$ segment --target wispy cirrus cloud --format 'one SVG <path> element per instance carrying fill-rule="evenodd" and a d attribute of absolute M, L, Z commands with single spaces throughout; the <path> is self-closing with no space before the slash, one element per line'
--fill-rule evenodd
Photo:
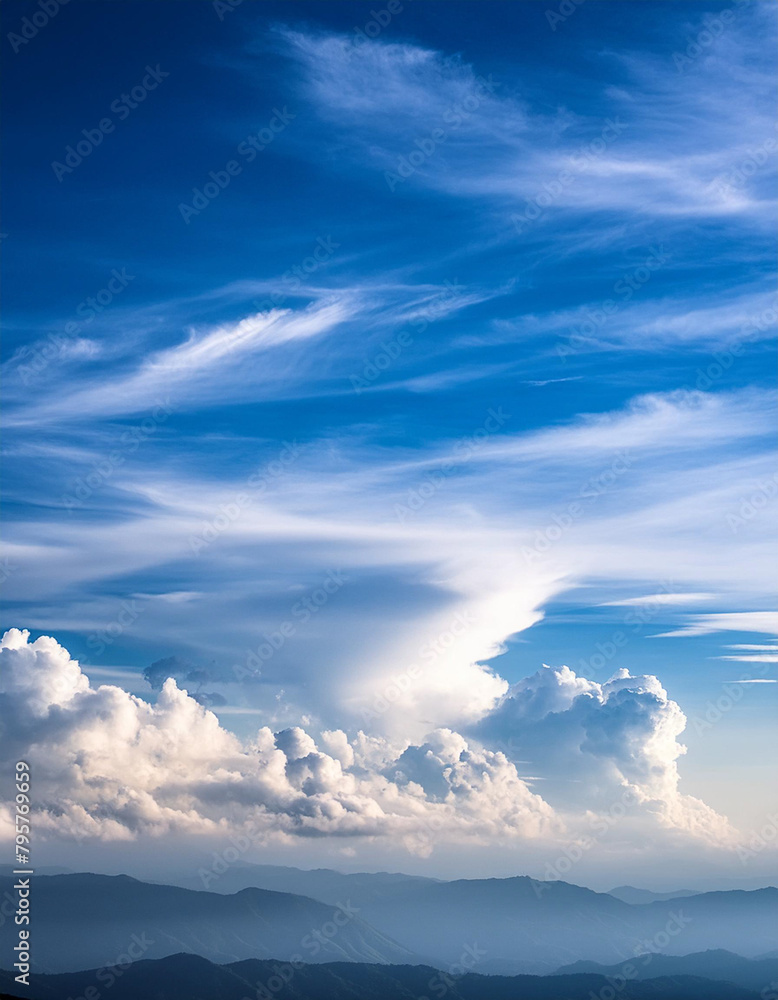
<path fill-rule="evenodd" d="M 408 171 L 409 181 L 465 198 L 484 198 L 516 206 L 539 199 L 545 220 L 570 212 L 616 211 L 630 215 L 703 219 L 745 214 L 758 227 L 768 206 L 776 206 L 770 183 L 776 167 L 775 130 L 770 106 L 771 68 L 764 60 L 763 33 L 776 34 L 775 20 L 763 5 L 753 5 L 727 33 L 717 50 L 683 79 L 682 94 L 670 50 L 666 55 L 605 51 L 598 54 L 605 71 L 621 83 L 592 94 L 589 115 L 563 107 L 550 111 L 530 94 L 523 98 L 513 80 L 488 78 L 487 89 L 478 68 L 419 45 L 374 40 L 355 47 L 349 38 L 330 33 L 280 29 L 279 38 L 302 71 L 301 90 L 323 119 L 349 134 L 349 150 L 380 171 L 397 171 L 402 158 L 416 152 Z M 736 107 L 721 99 L 721 72 L 748 84 L 740 90 L 746 103 Z M 753 169 L 740 170 L 757 145 L 761 152 Z M 429 140 L 434 127 L 444 134 Z"/>
<path fill-rule="evenodd" d="M 274 349 L 303 342 L 329 332 L 354 314 L 354 308 L 345 301 L 322 302 L 304 311 L 278 310 L 253 315 L 203 331 L 192 330 L 186 340 L 168 348 L 150 352 L 135 369 L 84 387 L 77 386 L 58 399 L 36 404 L 24 411 L 20 422 L 29 424 L 61 419 L 77 420 L 137 413 L 173 396 L 179 406 L 195 397 L 199 407 L 208 400 L 224 398 L 217 379 L 229 379 L 233 392 L 246 394 L 268 377 L 268 369 L 258 367 L 257 358 Z"/>
<path fill-rule="evenodd" d="M 611 605 L 636 603 L 630 596 L 643 581 L 671 578 L 679 590 L 663 606 L 683 623 L 727 620 L 727 615 L 703 616 L 696 611 L 724 601 L 746 606 L 767 588 L 771 569 L 762 538 L 728 532 L 724 514 L 737 502 L 741 482 L 765 462 L 760 452 L 746 453 L 769 432 L 772 420 L 764 393 L 716 395 L 674 393 L 645 400 L 597 417 L 581 416 L 550 430 L 511 432 L 510 414 L 498 434 L 462 437 L 425 447 L 382 448 L 362 431 L 321 437 L 301 447 L 295 460 L 254 493 L 248 479 L 278 458 L 264 443 L 265 460 L 244 462 L 242 474 L 206 478 L 198 468 L 161 470 L 156 450 L 141 455 L 63 523 L 59 514 L 38 516 L 7 530 L 9 553 L 18 566 L 17 595 L 31 625 L 94 634 L 115 616 L 120 595 L 129 593 L 143 610 L 143 625 L 176 650 L 187 635 L 186 655 L 219 656 L 232 704 L 272 701 L 277 686 L 284 686 L 297 713 L 316 712 L 343 722 L 360 720 L 398 675 L 425 656 L 413 685 L 371 724 L 421 736 L 431 720 L 457 727 L 504 692 L 506 680 L 487 664 L 502 652 L 508 639 L 541 621 L 547 603 L 576 586 L 595 581 L 614 595 Z M 234 672 L 283 621 L 294 622 L 297 602 L 335 567 L 351 581 L 262 667 L 263 684 L 242 690 Z M 230 622 L 229 638 L 214 645 L 212 621 Z M 191 542 L 208 528 L 214 543 L 193 550 Z M 453 622 L 468 622 L 454 642 L 445 642 Z M 322 643 L 331 655 L 326 673 L 318 665 Z M 733 615 L 744 629 L 762 620 Z M 151 575 L 164 586 L 139 585 Z M 240 451 L 259 446 L 244 440 Z"/>
<path fill-rule="evenodd" d="M 771 279 L 767 288 L 730 289 L 726 293 L 705 289 L 694 298 L 658 295 L 643 298 L 634 274 L 641 265 L 630 261 L 613 270 L 613 281 L 602 285 L 602 297 L 570 309 L 528 314 L 495 322 L 492 332 L 481 334 L 479 342 L 484 345 L 557 336 L 555 354 L 564 362 L 572 355 L 629 349 L 647 353 L 671 350 L 708 352 L 734 348 L 736 352 L 730 363 L 735 363 L 749 346 L 774 340 L 778 326 L 778 299 Z M 644 267 L 641 277 L 645 279 L 649 272 Z"/>
<path fill-rule="evenodd" d="M 778 613 L 771 611 L 748 611 L 713 614 L 694 615 L 690 623 L 675 631 L 663 633 L 659 637 L 704 635 L 724 631 L 752 632 L 778 635 Z"/>

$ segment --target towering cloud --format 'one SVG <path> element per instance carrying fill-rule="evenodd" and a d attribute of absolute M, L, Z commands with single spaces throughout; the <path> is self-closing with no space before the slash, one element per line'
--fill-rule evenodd
<path fill-rule="evenodd" d="M 585 816 L 606 810 L 628 788 L 639 806 L 644 834 L 658 826 L 706 839 L 728 835 L 726 822 L 701 802 L 679 793 L 676 759 L 683 749 L 675 740 L 686 720 L 654 677 L 632 678 L 623 670 L 603 686 L 575 676 L 568 668 L 544 669 L 511 688 L 466 736 L 447 728 L 433 730 L 422 743 L 399 744 L 361 732 L 351 738 L 342 730 L 324 731 L 318 738 L 298 726 L 275 733 L 263 726 L 246 745 L 220 725 L 218 718 L 168 678 L 153 705 L 110 684 L 93 688 L 75 660 L 52 638 L 43 636 L 31 643 L 29 633 L 11 628 L 0 644 L 0 697 L 4 754 L 9 761 L 23 753 L 33 769 L 41 833 L 112 840 L 176 833 L 198 835 L 250 832 L 256 844 L 298 836 L 391 838 L 416 854 L 429 854 L 437 843 L 539 842 L 569 841 Z M 529 788 L 510 756 L 520 760 L 530 755 L 542 772 L 574 778 L 561 790 L 549 781 L 545 800 Z"/>
<path fill-rule="evenodd" d="M 22 752 L 34 770 L 40 831 L 116 840 L 175 832 L 205 834 L 248 828 L 260 840 L 291 835 L 401 837 L 411 850 L 428 852 L 434 839 L 473 839 L 491 835 L 532 839 L 561 829 L 552 809 L 526 786 L 504 754 L 469 746 L 465 738 L 449 732 L 434 734 L 426 745 L 399 750 L 384 741 L 360 734 L 351 745 L 343 732 L 325 732 L 322 742 L 332 748 L 332 755 L 319 749 L 314 738 L 298 726 L 275 734 L 265 727 L 245 746 L 170 677 L 165 681 L 154 706 L 110 684 L 93 689 L 75 661 L 49 636 L 29 642 L 29 633 L 11 629 L 2 639 L 0 695 L 4 753 L 10 760 Z"/>
<path fill-rule="evenodd" d="M 535 674 L 518 682 L 473 729 L 480 739 L 503 746 L 510 757 L 535 761 L 542 774 L 552 779 L 544 788 L 546 796 L 557 807 L 606 811 L 627 792 L 638 811 L 659 820 L 660 824 L 726 843 L 733 833 L 727 821 L 697 798 L 680 793 L 677 760 L 687 749 L 676 741 L 686 726 L 686 717 L 654 676 L 632 677 L 626 669 L 618 670 L 611 679 L 602 684 L 579 677 L 566 666 L 555 670 L 545 666 Z"/>

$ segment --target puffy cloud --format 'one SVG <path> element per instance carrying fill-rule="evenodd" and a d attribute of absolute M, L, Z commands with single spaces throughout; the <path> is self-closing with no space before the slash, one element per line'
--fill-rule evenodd
<path fill-rule="evenodd" d="M 603 685 L 577 676 L 566 666 L 556 669 L 547 666 L 514 685 L 498 703 L 473 729 L 483 742 L 500 744 L 514 760 L 530 760 L 546 781 L 543 794 L 553 804 L 565 810 L 589 810 L 607 814 L 615 802 L 622 801 L 626 790 L 644 818 L 654 818 L 662 825 L 721 843 L 729 840 L 733 832 L 728 821 L 698 799 L 680 792 L 677 759 L 687 749 L 676 741 L 686 726 L 686 717 L 654 676 L 632 676 L 623 668 Z"/>
<path fill-rule="evenodd" d="M 311 754 L 316 752 L 316 745 L 312 738 L 300 727 L 294 727 L 276 734 L 275 745 L 284 752 L 289 761 L 296 761 L 304 758 Z"/>
<path fill-rule="evenodd" d="M 489 717 L 492 722 L 500 718 L 516 720 L 536 720 L 546 718 L 549 714 L 566 711 L 579 695 L 593 693 L 598 689 L 598 685 L 578 676 L 566 665 L 554 670 L 544 665 L 543 669 L 534 675 L 524 679 L 513 686 Z"/>
<path fill-rule="evenodd" d="M 381 735 L 326 730 L 318 738 L 297 725 L 275 733 L 264 725 L 247 744 L 221 726 L 217 717 L 168 677 L 153 705 L 111 684 L 93 688 L 69 653 L 49 636 L 30 642 L 29 633 L 11 629 L 0 642 L 0 715 L 5 759 L 27 758 L 34 777 L 39 830 L 44 834 L 118 840 L 167 834 L 219 835 L 249 831 L 256 843 L 286 842 L 295 837 L 383 837 L 423 856 L 444 843 L 535 845 L 536 851 L 575 836 L 587 818 L 606 815 L 629 790 L 639 823 L 626 823 L 623 834 L 642 841 L 663 829 L 721 844 L 731 836 L 727 822 L 699 800 L 680 794 L 676 760 L 685 749 L 676 741 L 687 720 L 654 677 L 632 677 L 623 669 L 604 685 L 578 677 L 568 668 L 547 668 L 513 685 L 466 734 L 440 727 L 418 742 L 395 742 Z M 545 779 L 542 798 L 520 776 L 516 763 L 529 761 Z"/>
<path fill-rule="evenodd" d="M 44 636 L 31 643 L 28 632 L 11 629 L 0 643 L 0 704 L 5 755 L 10 759 L 23 751 L 34 776 L 40 832 L 112 840 L 173 833 L 212 834 L 237 829 L 250 830 L 259 841 L 294 836 L 388 836 L 401 839 L 411 851 L 428 852 L 435 841 L 494 838 L 538 838 L 561 829 L 552 809 L 526 786 L 504 755 L 472 747 L 461 735 L 441 730 L 422 747 L 396 747 L 384 740 L 360 734 L 352 743 L 343 731 L 328 731 L 321 735 L 325 753 L 310 734 L 297 726 L 275 734 L 264 726 L 247 746 L 220 726 L 218 719 L 168 677 L 153 705 L 111 684 L 92 689 L 78 665 L 54 639 Z"/>
<path fill-rule="evenodd" d="M 321 739 L 331 756 L 340 761 L 344 767 L 349 767 L 353 765 L 354 761 L 354 752 L 349 742 L 347 734 L 341 730 L 334 730 L 330 731 L 324 731 L 321 735 Z"/>
<path fill-rule="evenodd" d="M 77 662 L 73 661 L 66 650 L 50 637 L 42 636 L 32 644 L 28 644 L 29 632 L 11 628 L 4 636 L 2 642 L 2 653 L 5 667 L 2 678 L 2 689 L 4 698 L 12 699 L 24 716 L 15 720 L 22 725 L 28 720 L 35 719 L 68 702 L 89 688 L 88 678 L 82 674 Z"/>
<path fill-rule="evenodd" d="M 217 680 L 208 670 L 194 666 L 186 660 L 176 656 L 169 656 L 155 661 L 143 671 L 143 677 L 153 690 L 161 690 L 165 681 L 170 677 L 181 680 L 185 688 L 194 700 L 206 707 L 215 707 L 227 705 L 227 699 L 222 695 L 216 692 L 203 690 L 203 685 Z M 188 691 L 188 686 L 196 686 L 196 691 Z"/>
<path fill-rule="evenodd" d="M 170 656 L 155 661 L 143 670 L 143 677 L 154 690 L 161 690 L 165 680 L 169 677 L 182 678 L 187 679 L 194 668 L 188 661 L 176 656 Z"/>
<path fill-rule="evenodd" d="M 450 786 L 445 777 L 464 757 L 468 751 L 467 743 L 462 736 L 448 729 L 436 730 L 424 745 L 408 747 L 387 771 L 399 785 L 406 785 L 412 782 L 419 786 L 425 794 L 435 799 L 445 798 Z"/>

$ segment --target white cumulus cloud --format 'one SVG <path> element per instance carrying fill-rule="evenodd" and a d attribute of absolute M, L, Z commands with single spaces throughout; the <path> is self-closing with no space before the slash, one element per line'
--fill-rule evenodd
<path fill-rule="evenodd" d="M 482 741 L 502 746 L 511 758 L 532 762 L 533 772 L 547 779 L 543 786 L 544 795 L 555 807 L 606 813 L 628 791 L 638 813 L 662 826 L 723 843 L 729 842 L 733 832 L 727 820 L 699 799 L 681 792 L 677 760 L 687 749 L 676 740 L 686 727 L 686 717 L 653 675 L 632 677 L 626 669 L 618 670 L 611 679 L 602 684 L 576 676 L 567 666 L 556 669 L 546 667 L 515 684 L 473 730 Z"/>
<path fill-rule="evenodd" d="M 488 836 L 536 838 L 561 829 L 551 807 L 529 790 L 505 755 L 474 747 L 457 734 L 431 737 L 435 746 L 454 741 L 456 752 L 438 753 L 428 768 L 430 791 L 401 772 L 404 755 L 386 741 L 361 735 L 351 743 L 342 731 L 325 732 L 322 742 L 333 754 L 321 751 L 313 737 L 298 726 L 275 734 L 264 726 L 247 746 L 219 725 L 219 720 L 168 678 L 153 706 L 111 684 L 92 689 L 78 665 L 54 639 L 44 636 L 30 643 L 29 632 L 10 629 L 0 644 L 0 705 L 2 709 L 4 753 L 10 761 L 22 753 L 34 774 L 38 831 L 42 833 L 114 840 L 174 833 L 209 834 L 246 827 L 266 839 L 294 836 L 393 836 L 404 840 L 410 849 L 426 853 L 436 839 L 482 839 Z M 426 747 L 410 747 L 404 754 L 425 753 Z"/>
<path fill-rule="evenodd" d="M 44 836 L 124 840 L 165 835 L 222 835 L 249 830 L 257 843 L 286 842 L 295 837 L 386 838 L 421 856 L 446 843 L 547 845 L 566 842 L 590 815 L 604 814 L 627 788 L 638 805 L 641 837 L 664 829 L 721 844 L 730 838 L 729 823 L 700 801 L 680 793 L 676 759 L 685 749 L 676 742 L 687 720 L 654 677 L 631 677 L 624 669 L 603 685 L 576 676 L 569 668 L 545 669 L 511 687 L 467 734 L 439 727 L 417 742 L 331 729 L 317 736 L 296 725 L 275 733 L 264 725 L 245 743 L 220 725 L 217 716 L 167 678 L 153 705 L 110 683 L 93 688 L 75 660 L 50 636 L 31 641 L 27 632 L 11 628 L 0 642 L 0 713 L 5 760 L 27 759 L 34 778 L 38 830 Z M 570 779 L 565 785 L 544 784 L 541 798 L 520 775 L 516 763 L 533 760 L 533 772 Z"/>

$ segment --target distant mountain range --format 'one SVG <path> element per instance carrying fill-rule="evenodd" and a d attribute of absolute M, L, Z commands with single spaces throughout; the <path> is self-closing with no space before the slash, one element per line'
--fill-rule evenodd
<path fill-rule="evenodd" d="M 510 879 L 465 880 L 446 883 L 397 885 L 381 900 L 362 900 L 360 914 L 368 923 L 420 954 L 434 957 L 436 965 L 456 963 L 464 943 L 478 943 L 489 952 L 476 971 L 508 973 L 550 973 L 561 965 L 583 958 L 608 964 L 622 961 L 644 950 L 683 954 L 720 947 L 752 958 L 767 952 L 778 945 L 778 889 L 699 894 L 682 899 L 630 905 L 611 896 L 561 882 L 537 882 L 524 876 Z"/>
<path fill-rule="evenodd" d="M 605 976 L 585 973 L 539 977 L 506 977 L 469 974 L 448 977 L 438 970 L 423 966 L 383 966 L 346 963 L 301 966 L 295 969 L 280 962 L 252 960 L 218 966 L 194 955 L 178 954 L 158 961 L 139 961 L 109 980 L 106 970 L 95 969 L 69 974 L 31 976 L 31 988 L 23 994 L 34 1000 L 67 1000 L 74 997 L 107 996 L 114 1000 L 243 1000 L 247 997 L 278 1000 L 418 1000 L 429 997 L 465 1000 L 582 1000 L 618 995 L 619 1000 L 759 1000 L 759 993 L 728 983 L 717 983 L 705 978 L 683 975 L 626 981 L 617 988 Z M 11 974 L 0 972 L 0 987 L 13 990 L 16 985 Z"/>
<path fill-rule="evenodd" d="M 645 958 L 608 967 L 584 960 L 556 970 L 558 975 L 567 975 L 587 973 L 599 974 L 614 980 L 625 976 L 625 965 L 630 965 L 629 975 L 638 980 L 661 977 L 693 976 L 728 982 L 760 993 L 768 987 L 778 996 L 778 957 L 750 960 L 724 950 L 712 950 L 683 956 L 652 955 L 649 962 Z"/>
<path fill-rule="evenodd" d="M 660 893 L 628 886 L 621 886 L 614 889 L 609 890 L 608 894 L 629 904 L 641 904 L 659 901 L 665 901 L 700 894 L 697 890 L 684 889 L 668 892 Z"/>
<path fill-rule="evenodd" d="M 439 879 L 388 872 L 346 874 L 330 869 L 303 870 L 291 867 L 242 863 L 233 865 L 220 873 L 208 868 L 186 874 L 173 872 L 169 882 L 187 888 L 223 893 L 234 893 L 248 887 L 255 887 L 307 896 L 333 905 L 349 897 L 356 905 L 368 899 L 380 899 L 397 888 L 411 884 L 426 885 L 442 884 Z"/>
<path fill-rule="evenodd" d="M 326 869 L 309 871 L 273 866 L 237 864 L 207 884 L 212 891 L 234 891 L 249 884 L 290 892 L 300 892 L 332 904 L 347 897 L 368 923 L 438 966 L 456 963 L 464 943 L 489 940 L 489 953 L 477 971 L 514 975 L 522 973 L 545 974 L 580 958 L 611 964 L 632 956 L 639 946 L 681 953 L 722 947 L 754 957 L 778 945 L 778 934 L 764 924 L 752 937 L 747 910 L 754 910 L 753 923 L 776 918 L 776 889 L 695 894 L 691 889 L 659 894 L 625 885 L 607 894 L 561 882 L 539 882 L 526 877 L 445 881 L 390 873 L 346 875 Z M 695 919 L 685 922 L 664 948 L 662 932 L 677 912 L 683 921 L 692 899 L 704 901 L 695 905 Z M 187 884 L 202 885 L 201 876 L 193 872 Z"/>
<path fill-rule="evenodd" d="M 338 961 L 390 965 L 426 964 L 443 970 L 460 965 L 463 955 L 477 954 L 473 972 L 505 975 L 548 974 L 582 960 L 608 966 L 620 965 L 642 950 L 680 956 L 719 948 L 755 959 L 778 948 L 778 889 L 707 893 L 638 905 L 563 882 L 539 882 L 526 877 L 445 882 L 398 875 L 346 875 L 298 872 L 287 877 L 310 876 L 313 889 L 328 901 L 251 886 L 229 895 L 142 882 L 129 877 L 79 874 L 34 877 L 36 971 L 63 972 L 112 965 L 135 942 L 131 958 L 158 959 L 185 951 L 220 964 L 249 959 L 295 960 L 308 964 Z M 3 954 L 10 954 L 14 926 L 7 921 L 0 931 Z M 11 879 L 0 879 L 0 894 L 10 890 Z"/>
<path fill-rule="evenodd" d="M 305 897 L 251 888 L 229 896 L 145 883 L 126 876 L 75 874 L 34 877 L 34 907 L 35 969 L 53 972 L 74 971 L 113 964 L 120 955 L 151 960 L 186 951 L 219 963 L 259 957 L 312 963 L 339 960 L 383 964 L 413 961 L 416 955 L 372 928 L 346 906 L 338 908 Z M 3 954 L 12 954 L 11 942 L 16 929 L 9 920 L 0 929 Z M 10 879 L 0 879 L 0 898 L 12 889 Z"/>
<path fill-rule="evenodd" d="M 753 909 L 755 922 L 775 916 L 776 889 L 730 892 L 696 893 L 688 888 L 660 894 L 624 885 L 606 894 L 561 882 L 540 882 L 524 877 L 447 882 L 393 873 L 345 874 L 325 869 L 307 871 L 291 868 L 238 863 L 208 882 L 209 890 L 234 892 L 249 885 L 290 892 L 300 892 L 330 904 L 348 898 L 368 923 L 438 966 L 456 962 L 464 942 L 490 940 L 489 955 L 479 967 L 479 971 L 512 975 L 524 973 L 545 974 L 580 958 L 611 964 L 633 956 L 636 946 L 681 953 L 721 947 L 754 957 L 778 945 L 778 935 L 764 925 L 752 938 L 748 916 L 740 908 Z M 704 900 L 695 907 L 696 919 L 683 924 L 682 933 L 672 934 L 665 950 L 661 934 L 674 913 L 685 915 L 691 898 Z M 202 873 L 191 873 L 184 882 L 193 887 L 203 885 Z M 736 927 L 727 915 L 731 910 L 743 922 Z"/>
<path fill-rule="evenodd" d="M 413 882 L 438 884 L 449 880 L 390 872 L 345 874 L 331 869 L 304 870 L 286 866 L 255 864 L 243 861 L 238 861 L 227 866 L 225 871 L 215 871 L 207 865 L 201 869 L 167 870 L 163 883 L 217 892 L 232 893 L 247 887 L 257 887 L 305 895 L 327 902 L 335 901 L 346 892 L 353 892 L 361 886 L 367 889 L 380 889 L 392 884 Z M 749 877 L 740 879 L 710 878 L 702 884 L 679 889 L 657 891 L 625 885 L 610 890 L 606 893 L 630 903 L 646 903 L 717 891 L 752 890 L 771 886 L 770 880 Z M 65 869 L 51 869 L 40 874 L 56 874 L 67 873 Z M 143 881 L 152 882 L 161 880 L 138 875 Z M 0 874 L 11 874 L 3 871 L 4 866 L 0 865 Z"/>

